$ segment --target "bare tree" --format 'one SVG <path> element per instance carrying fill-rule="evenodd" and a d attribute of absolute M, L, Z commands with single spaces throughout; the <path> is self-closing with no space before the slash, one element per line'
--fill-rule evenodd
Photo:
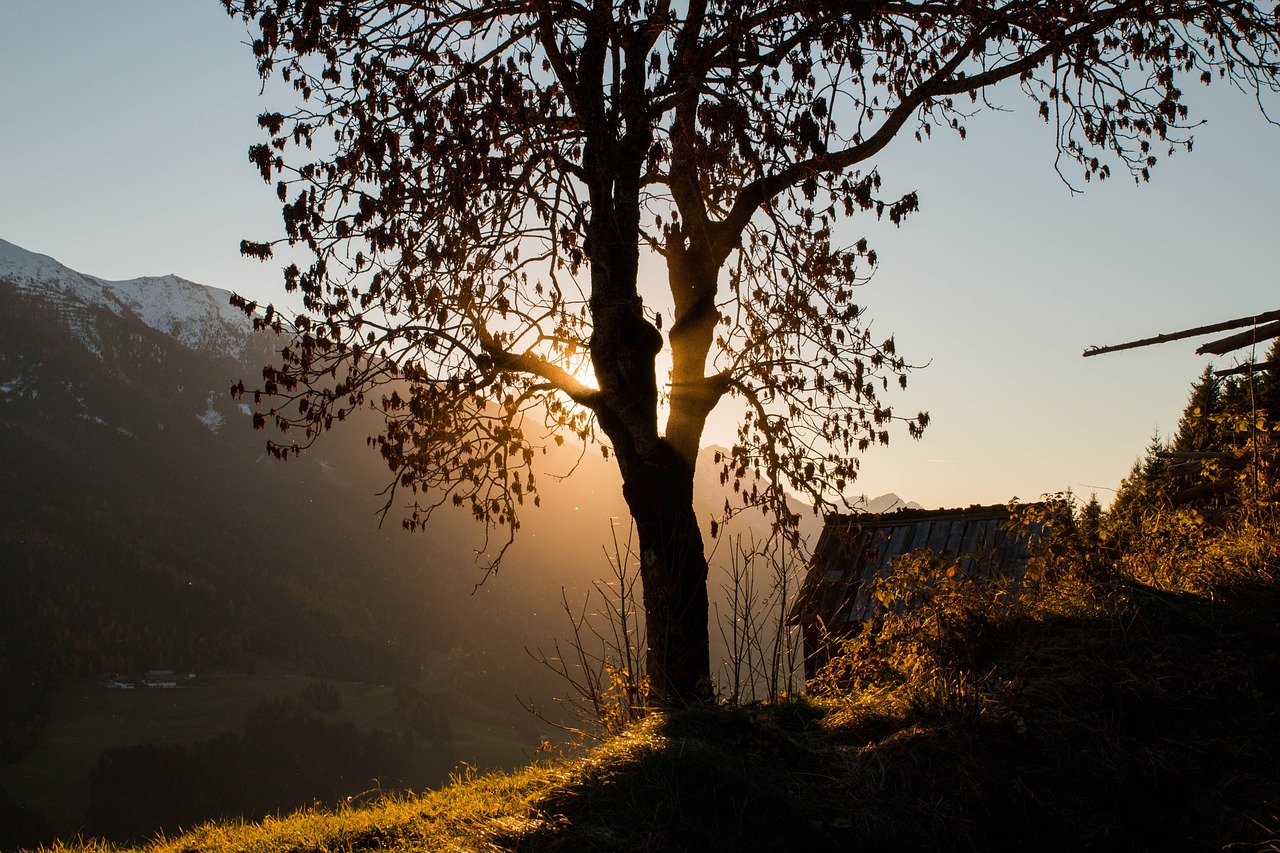
<path fill-rule="evenodd" d="M 791 619 L 791 611 L 808 565 L 786 537 L 773 537 L 763 542 L 756 541 L 754 536 L 739 534 L 730 538 L 729 564 L 724 569 L 725 580 L 722 584 L 726 613 L 716 615 L 725 655 L 721 668 L 723 675 L 720 693 L 731 706 L 752 701 L 776 701 L 796 691 L 803 683 L 803 655 L 799 625 Z"/>
<path fill-rule="evenodd" d="M 267 306 L 262 322 L 291 336 L 260 388 L 261 423 L 301 429 L 296 444 L 272 444 L 278 455 L 292 454 L 360 406 L 384 416 L 376 442 L 393 474 L 387 507 L 409 492 L 405 524 L 417 528 L 444 502 L 462 505 L 509 543 L 526 502 L 537 502 L 536 462 L 544 442 L 569 434 L 615 455 L 638 532 L 648 639 L 647 667 L 658 702 L 673 703 L 708 696 L 707 564 L 692 501 L 694 464 L 707 416 L 726 396 L 741 404 L 744 418 L 721 475 L 746 483 L 741 501 L 775 511 L 780 534 L 794 532 L 786 489 L 830 508 L 858 474 L 860 451 L 888 440 L 892 420 L 918 437 L 928 416 L 900 417 L 881 398 L 891 381 L 905 384 L 908 367 L 889 339 L 872 338 L 853 297 L 876 261 L 865 240 L 840 246 L 832 231 L 839 218 L 869 213 L 899 222 L 917 207 L 916 195 L 882 200 L 874 159 L 895 137 L 964 131 L 991 86 L 1014 80 L 1056 130 L 1061 167 L 1105 179 L 1114 165 L 1144 180 L 1163 146 L 1189 146 L 1181 81 L 1218 79 L 1252 93 L 1277 90 L 1276 17 L 1247 1 L 895 2 L 592 0 L 222 0 L 228 12 L 247 21 L 261 77 L 292 85 L 296 106 L 258 119 L 268 138 L 249 154 L 285 206 L 281 241 L 243 243 L 245 253 L 266 259 L 282 240 L 310 254 L 308 267 L 285 269 L 285 289 L 300 292 L 305 312 L 289 321 Z M 667 287 L 641 291 L 640 264 L 650 254 L 666 265 Z"/>
<path fill-rule="evenodd" d="M 644 625 L 637 606 L 639 577 L 632 529 L 624 542 L 620 541 L 616 527 L 612 530 L 612 553 L 605 551 L 610 570 L 608 580 L 596 580 L 579 607 L 573 606 L 562 588 L 561 602 L 572 635 L 562 643 L 555 640 L 552 654 L 529 652 L 531 658 L 555 674 L 570 691 L 558 700 L 568 707 L 569 725 L 549 718 L 530 701 L 525 707 L 547 722 L 581 739 L 592 734 L 616 735 L 647 712 L 648 679 L 643 667 Z"/>

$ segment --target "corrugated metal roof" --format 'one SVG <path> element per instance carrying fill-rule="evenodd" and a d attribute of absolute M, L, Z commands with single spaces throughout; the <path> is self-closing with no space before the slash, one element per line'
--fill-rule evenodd
<path fill-rule="evenodd" d="M 895 558 L 924 549 L 949 565 L 957 565 L 965 576 L 1021 578 L 1026 572 L 1033 545 L 1040 532 L 1038 524 L 1018 529 L 1011 525 L 1012 512 L 1006 506 L 974 506 L 966 509 L 906 510 L 880 515 L 850 515 L 829 517 L 815 549 L 813 563 L 792 614 L 795 621 L 808 623 L 818 616 L 830 631 L 838 631 L 840 626 L 875 616 L 881 607 L 872 594 L 874 583 L 891 575 Z"/>

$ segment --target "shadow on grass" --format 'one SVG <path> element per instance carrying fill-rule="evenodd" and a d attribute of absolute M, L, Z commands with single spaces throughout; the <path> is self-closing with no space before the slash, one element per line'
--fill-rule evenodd
<path fill-rule="evenodd" d="M 654 716 L 592 754 L 535 804 L 536 829 L 495 841 L 505 849 L 527 851 L 1022 850 L 1268 849 L 1280 811 L 1280 594 L 1274 584 L 1236 590 L 1215 600 L 1125 584 L 1106 613 L 1023 611 L 986 626 L 982 667 L 974 682 L 980 700 L 965 713 L 917 694 L 904 699 L 904 686 L 742 709 L 700 708 Z"/>
<path fill-rule="evenodd" d="M 825 823 L 823 804 L 810 800 L 807 785 L 797 789 L 795 779 L 816 769 L 813 757 L 802 743 L 814 738 L 823 709 L 806 702 L 790 702 L 781 705 L 749 709 L 698 708 L 653 716 L 591 754 L 570 780 L 550 792 L 537 805 L 543 821 L 538 831 L 506 842 L 512 849 L 545 851 L 664 850 L 757 850 L 822 849 L 840 841 L 848 829 Z"/>

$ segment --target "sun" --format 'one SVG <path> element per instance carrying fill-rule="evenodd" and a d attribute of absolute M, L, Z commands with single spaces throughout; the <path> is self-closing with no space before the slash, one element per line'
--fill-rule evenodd
<path fill-rule="evenodd" d="M 589 353 L 585 350 L 568 358 L 562 366 L 575 380 L 592 389 L 598 390 L 599 386 L 592 361 Z"/>

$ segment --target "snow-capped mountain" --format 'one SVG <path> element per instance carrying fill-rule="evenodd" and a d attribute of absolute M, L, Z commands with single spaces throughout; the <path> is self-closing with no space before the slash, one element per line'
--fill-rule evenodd
<path fill-rule="evenodd" d="M 740 502 L 740 496 L 735 494 L 730 483 L 721 483 L 719 479 L 721 466 L 714 461 L 716 454 L 729 454 L 728 448 L 713 445 L 703 448 L 700 453 L 695 484 L 695 501 L 701 518 L 719 517 L 726 500 L 734 504 Z M 905 509 L 923 509 L 921 505 L 913 501 L 907 501 L 893 493 L 887 493 L 874 498 L 862 497 L 854 500 L 851 509 L 855 513 L 882 513 Z M 790 501 L 792 510 L 799 516 L 801 537 L 806 539 L 811 546 L 815 544 L 824 520 L 812 512 L 812 506 L 793 496 Z M 758 514 L 749 514 L 749 520 L 758 523 Z"/>
<path fill-rule="evenodd" d="M 58 307 L 86 345 L 95 353 L 100 352 L 100 344 L 92 327 L 82 322 L 84 311 L 99 306 L 121 317 L 134 317 L 149 327 L 168 335 L 189 348 L 239 358 L 251 334 L 251 323 L 244 313 L 228 304 L 231 296 L 228 291 L 200 285 L 174 275 L 138 278 L 124 281 L 110 281 L 72 270 L 49 256 L 32 252 L 0 239 L 0 281 L 6 281 L 32 296 L 40 297 Z"/>
<path fill-rule="evenodd" d="M 858 511 L 873 514 L 880 514 L 907 509 L 911 510 L 924 509 L 922 505 L 914 501 L 906 501 L 893 493 L 887 493 L 874 498 L 863 497 L 855 506 Z"/>

